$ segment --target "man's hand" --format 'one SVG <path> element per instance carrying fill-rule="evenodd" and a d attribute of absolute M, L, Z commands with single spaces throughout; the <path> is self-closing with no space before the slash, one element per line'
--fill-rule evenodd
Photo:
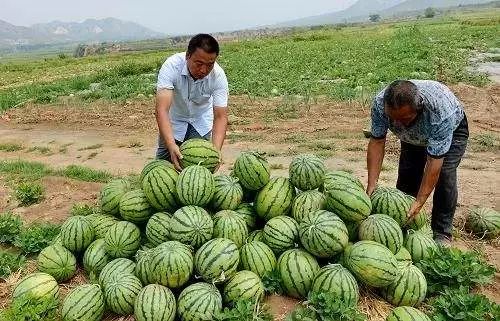
<path fill-rule="evenodd" d="M 179 146 L 175 144 L 171 144 L 167 146 L 171 159 L 172 163 L 173 163 L 174 167 L 177 171 L 181 171 L 182 169 L 180 165 L 180 160 L 182 159 L 182 155 L 180 151 Z"/>
<path fill-rule="evenodd" d="M 405 226 L 411 223 L 414 219 L 420 212 L 424 204 L 421 203 L 417 201 L 414 201 L 411 205 L 409 210 L 407 214 L 407 219 L 405 223 Z"/>

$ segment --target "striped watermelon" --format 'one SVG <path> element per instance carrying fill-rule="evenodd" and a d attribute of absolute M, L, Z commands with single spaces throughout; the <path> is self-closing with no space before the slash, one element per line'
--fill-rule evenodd
<path fill-rule="evenodd" d="M 169 222 L 169 235 L 172 240 L 176 240 L 194 247 L 197 248 L 212 238 L 214 228 L 214 224 L 212 218 L 207 211 L 200 207 L 196 206 L 184 206 L 174 213 Z"/>
<path fill-rule="evenodd" d="M 396 220 L 401 227 L 405 225 L 407 220 L 407 214 L 410 208 L 412 202 L 410 198 L 406 194 L 399 190 L 395 188 L 390 187 L 378 186 L 374 191 L 371 196 L 372 206 L 372 213 L 377 214 L 384 214 L 389 216 Z"/>
<path fill-rule="evenodd" d="M 160 212 L 153 215 L 148 221 L 145 230 L 145 234 L 147 239 L 152 246 L 156 246 L 168 240 L 169 240 L 169 229 L 170 219 L 172 215 L 166 212 Z"/>
<path fill-rule="evenodd" d="M 196 271 L 205 281 L 213 283 L 218 283 L 226 281 L 229 278 L 237 271 L 239 260 L 239 255 L 238 248 L 234 242 L 228 239 L 222 238 L 216 238 L 209 241 L 200 247 L 196 253 L 194 259 Z"/>
<path fill-rule="evenodd" d="M 432 228 L 429 223 L 429 225 L 425 225 L 419 229 L 417 230 L 420 232 L 426 235 L 431 238 L 435 237 L 434 236 L 434 234 Z"/>
<path fill-rule="evenodd" d="M 246 239 L 248 235 L 248 229 L 246 223 L 242 217 L 236 212 L 231 210 L 222 210 L 215 214 L 214 219 L 213 238 L 226 238 L 231 240 L 240 248 L 244 244 Z"/>
<path fill-rule="evenodd" d="M 61 314 L 62 321 L 79 321 L 83 320 L 88 321 L 100 321 L 104 313 L 105 305 L 104 297 L 100 286 L 96 284 L 82 284 L 71 290 L 65 298 L 62 305 Z"/>
<path fill-rule="evenodd" d="M 183 156 L 180 161 L 180 164 L 183 169 L 193 165 L 200 165 L 206 168 L 213 173 L 218 167 L 220 163 L 220 154 L 216 147 L 213 144 L 213 143 L 207 140 L 198 138 L 194 138 L 183 142 L 180 147 L 180 151 Z"/>
<path fill-rule="evenodd" d="M 99 239 L 104 238 L 106 233 L 111 226 L 115 224 L 118 220 L 115 216 L 107 214 L 97 214 L 93 215 L 86 216 L 90 221 L 93 227 L 95 234 L 95 239 Z"/>
<path fill-rule="evenodd" d="M 466 219 L 466 223 L 465 228 L 480 237 L 495 238 L 500 235 L 500 213 L 490 208 L 472 208 L 469 213 Z"/>
<path fill-rule="evenodd" d="M 280 177 L 273 177 L 258 193 L 254 203 L 257 215 L 267 221 L 274 217 L 287 214 L 291 211 L 292 202 L 295 196 L 295 189 L 291 184 L 288 178 Z"/>
<path fill-rule="evenodd" d="M 227 175 L 219 175 L 214 178 L 215 185 L 214 186 L 214 194 L 211 203 L 212 207 L 216 210 L 235 210 L 241 202 L 243 198 L 243 190 L 241 186 L 238 182 L 238 178 Z"/>
<path fill-rule="evenodd" d="M 295 198 L 292 203 L 292 207 L 291 212 L 293 217 L 296 221 L 300 223 L 305 215 L 313 211 L 325 209 L 326 205 L 326 198 L 324 194 L 316 190 L 311 190 L 299 193 Z"/>
<path fill-rule="evenodd" d="M 275 269 L 276 265 L 276 258 L 273 252 L 265 243 L 258 241 L 252 241 L 242 246 L 240 250 L 240 264 L 242 269 L 251 271 L 257 274 L 261 279 L 267 273 L 271 272 Z"/>
<path fill-rule="evenodd" d="M 252 204 L 248 203 L 241 203 L 235 210 L 244 220 L 246 223 L 249 230 L 253 230 L 256 227 L 257 223 L 256 221 L 257 215 L 254 208 Z"/>
<path fill-rule="evenodd" d="M 74 276 L 76 272 L 76 259 L 74 255 L 67 249 L 60 245 L 52 245 L 45 248 L 39 253 L 38 258 L 38 271 L 46 273 L 52 275 L 58 282 L 62 282 L 67 280 Z"/>
<path fill-rule="evenodd" d="M 71 216 L 65 221 L 61 227 L 61 232 L 60 232 L 62 244 L 64 247 L 73 252 L 81 252 L 85 250 L 90 244 L 94 240 L 95 234 L 94 230 L 91 223 L 86 216 Z"/>
<path fill-rule="evenodd" d="M 242 152 L 237 158 L 233 167 L 233 173 L 238 179 L 243 188 L 254 191 L 259 190 L 269 182 L 270 178 L 270 167 L 268 162 L 257 152 Z"/>
<path fill-rule="evenodd" d="M 395 254 L 396 260 L 397 258 L 398 262 L 406 264 L 406 265 L 411 264 L 412 264 L 412 260 L 411 255 L 407 249 L 403 246 L 402 246 L 399 251 Z"/>
<path fill-rule="evenodd" d="M 159 159 L 155 159 L 146 164 L 143 168 L 140 175 L 139 181 L 142 182 L 144 178 L 149 172 L 152 169 L 158 166 L 165 167 L 174 168 L 173 164 L 166 160 Z"/>
<path fill-rule="evenodd" d="M 110 182 L 103 187 L 100 193 L 100 204 L 101 210 L 103 214 L 108 214 L 116 216 L 119 214 L 119 204 L 122 197 L 124 195 L 132 188 L 129 181 L 125 179 L 118 179 Z"/>
<path fill-rule="evenodd" d="M 311 290 L 313 292 L 320 292 L 331 293 L 338 297 L 341 301 L 350 306 L 356 306 L 359 299 L 359 288 L 356 280 L 350 272 L 340 264 L 330 264 L 321 268 L 315 276 Z"/>
<path fill-rule="evenodd" d="M 134 316 L 136 321 L 172 321 L 175 319 L 176 307 L 176 301 L 172 292 L 166 287 L 156 284 L 151 284 L 142 289 L 137 296 L 134 306 Z"/>
<path fill-rule="evenodd" d="M 217 288 L 211 284 L 200 282 L 186 287 L 179 295 L 177 303 L 177 314 L 181 321 L 209 321 L 214 320 L 216 315 L 222 310 L 222 298 Z"/>
<path fill-rule="evenodd" d="M 141 239 L 140 230 L 135 224 L 125 221 L 121 221 L 111 226 L 105 236 L 106 250 L 110 257 L 114 258 L 118 258 L 122 257 L 125 258 L 132 257 L 139 248 Z"/>
<path fill-rule="evenodd" d="M 411 255 L 413 262 L 416 263 L 420 261 L 421 259 L 429 257 L 429 251 L 431 248 L 436 249 L 437 245 L 433 238 L 426 234 L 418 231 L 409 230 L 405 238 L 404 243 L 404 247 L 408 250 Z"/>
<path fill-rule="evenodd" d="M 110 259 L 106 251 L 105 239 L 97 239 L 89 245 L 84 254 L 83 259 L 83 265 L 84 269 L 89 276 L 91 281 L 96 280 L 102 270 L 108 263 Z"/>
<path fill-rule="evenodd" d="M 138 294 L 142 290 L 142 285 L 139 279 L 134 274 L 113 274 L 108 281 L 104 283 L 104 296 L 107 308 L 113 312 L 120 315 L 131 315 L 134 311 L 134 303 Z"/>
<path fill-rule="evenodd" d="M 427 290 L 427 284 L 425 276 L 418 267 L 410 264 L 400 263 L 400 267 L 402 268 L 402 273 L 395 281 L 388 286 L 382 289 L 382 295 L 388 302 L 396 306 L 418 306 L 425 298 Z"/>
<path fill-rule="evenodd" d="M 295 247 L 295 243 L 297 242 L 299 234 L 299 226 L 297 222 L 292 218 L 287 216 L 278 216 L 273 218 L 267 222 L 263 230 L 263 242 L 267 244 L 275 253 L 281 253 L 288 249 Z"/>
<path fill-rule="evenodd" d="M 150 218 L 154 211 L 148 201 L 144 192 L 140 188 L 132 191 L 128 192 L 121 198 L 120 203 L 120 214 L 123 219 L 133 223 L 140 224 L 146 222 Z"/>
<path fill-rule="evenodd" d="M 350 242 L 354 242 L 358 240 L 358 235 L 360 222 L 358 222 L 344 221 L 345 224 L 348 231 L 349 240 Z"/>
<path fill-rule="evenodd" d="M 177 241 L 166 241 L 152 251 L 151 258 L 152 278 L 155 282 L 170 288 L 178 288 L 185 284 L 189 279 L 193 270 L 193 256 L 191 250 L 188 246 Z"/>
<path fill-rule="evenodd" d="M 58 298 L 59 294 L 59 287 L 57 282 L 55 278 L 49 274 L 40 272 L 38 273 L 34 273 L 26 276 L 19 281 L 15 287 L 12 294 L 13 299 L 25 296 L 25 295 L 36 299 L 39 298 L 46 298 L 51 297 Z"/>
<path fill-rule="evenodd" d="M 343 171 L 337 170 L 339 171 L 330 171 L 326 172 L 324 179 L 324 183 L 320 190 L 326 189 L 331 185 L 335 186 L 338 185 L 343 185 L 358 186 L 361 190 L 365 189 L 363 185 L 359 179 L 355 176 L 350 173 Z"/>
<path fill-rule="evenodd" d="M 201 166 L 193 165 L 184 169 L 179 176 L 176 185 L 177 194 L 180 202 L 184 205 L 194 205 L 202 207 L 208 204 L 214 195 L 214 178 L 210 171 Z"/>
<path fill-rule="evenodd" d="M 289 169 L 289 175 L 291 184 L 300 190 L 313 190 L 323 185 L 325 175 L 326 171 L 326 167 L 321 159 L 315 155 L 307 154 L 303 154 L 305 155 L 300 155 L 294 158 L 290 164 Z"/>
<path fill-rule="evenodd" d="M 248 236 L 246 240 L 247 243 L 254 241 L 259 241 L 264 242 L 264 234 L 263 230 L 253 230 Z"/>
<path fill-rule="evenodd" d="M 364 190 L 360 189 L 359 186 L 351 184 L 337 184 L 333 185 L 328 185 L 324 192 L 326 196 L 326 201 L 327 203 L 326 208 L 330 211 L 338 215 L 343 221 L 360 221 L 371 215 L 372 207 L 369 197 Z"/>
<path fill-rule="evenodd" d="M 401 249 L 403 242 L 403 233 L 398 223 L 390 216 L 382 214 L 373 214 L 361 222 L 359 226 L 358 233 L 359 240 L 371 240 L 380 243 L 390 249 L 395 254 Z"/>
<path fill-rule="evenodd" d="M 152 258 L 152 254 L 154 253 L 154 249 L 150 249 L 145 251 L 141 250 L 137 251 L 135 256 L 136 260 L 136 264 L 134 273 L 136 277 L 138 277 L 142 284 L 145 285 L 156 283 L 152 271 L 153 267 L 151 262 Z"/>
<path fill-rule="evenodd" d="M 277 264 L 278 271 L 280 275 L 284 289 L 287 295 L 297 298 L 305 298 L 307 295 L 313 283 L 314 277 L 320 268 L 315 258 L 305 251 L 298 249 L 291 249 L 284 252 L 279 258 Z"/>
<path fill-rule="evenodd" d="M 249 299 L 253 301 L 260 301 L 264 296 L 264 286 L 261 280 L 258 275 L 251 271 L 243 270 L 238 272 L 230 278 L 224 287 L 223 292 L 223 298 L 226 303 L 233 303 L 240 299 Z"/>
<path fill-rule="evenodd" d="M 387 316 L 386 321 L 431 321 L 431 320 L 426 314 L 421 311 L 417 309 L 412 307 L 402 306 L 403 307 L 398 307 L 391 311 L 391 313 Z"/>
<path fill-rule="evenodd" d="M 107 264 L 105 266 L 102 270 L 99 275 L 99 279 L 98 280 L 100 285 L 103 286 L 107 281 L 111 279 L 114 274 L 122 275 L 125 274 L 132 274 L 135 272 L 135 268 L 136 264 L 132 260 L 125 258 L 118 258 L 111 261 Z"/>
<path fill-rule="evenodd" d="M 341 219 L 336 215 L 325 210 L 317 210 L 305 216 L 299 226 L 299 235 L 301 243 L 308 252 L 320 258 L 326 258 L 331 257 L 338 253 L 342 252 L 349 240 L 347 228 Z"/>
<path fill-rule="evenodd" d="M 344 262 L 346 263 L 348 269 L 355 275 L 357 279 L 370 286 L 378 288 L 387 286 L 396 280 L 400 273 L 397 261 L 392 252 L 384 246 L 379 243 L 372 241 L 359 241 L 350 247 L 345 254 Z"/>
<path fill-rule="evenodd" d="M 142 189 L 147 200 L 152 207 L 159 211 L 173 211 L 178 207 L 177 202 L 177 194 L 176 185 L 179 175 L 173 167 L 169 166 L 156 166 L 147 173 L 142 180 Z"/>

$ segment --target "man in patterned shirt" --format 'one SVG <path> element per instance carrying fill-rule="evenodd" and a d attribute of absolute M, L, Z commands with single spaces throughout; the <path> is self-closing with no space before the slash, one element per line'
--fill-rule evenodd
<path fill-rule="evenodd" d="M 434 189 L 431 227 L 432 226 L 435 240 L 441 242 L 451 240 L 452 224 L 458 198 L 457 179 L 457 168 L 465 151 L 468 138 L 468 124 L 462 105 L 449 88 L 439 82 L 427 80 L 397 80 L 380 92 L 374 99 L 371 114 L 371 137 L 368 145 L 367 158 L 368 177 L 367 192 L 370 196 L 375 189 L 380 173 L 385 151 L 386 134 L 388 129 L 401 140 L 401 149 L 398 173 L 397 188 L 402 191 L 417 198 L 411 206 L 408 215 L 408 222 L 414 218 L 419 212 Z"/>

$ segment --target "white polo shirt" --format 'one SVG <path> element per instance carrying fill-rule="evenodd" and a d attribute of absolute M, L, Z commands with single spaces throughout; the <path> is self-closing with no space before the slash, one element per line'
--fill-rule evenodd
<path fill-rule="evenodd" d="M 226 108 L 228 100 L 228 84 L 226 76 L 222 68 L 216 62 L 212 71 L 203 79 L 195 80 L 190 76 L 187 66 L 185 53 L 178 53 L 169 57 L 163 64 L 158 75 L 157 90 L 164 89 L 174 89 L 174 97 L 169 113 L 174 133 L 175 139 L 182 142 L 184 140 L 188 125 L 191 124 L 202 137 L 207 134 L 212 130 L 213 124 L 213 107 L 219 107 Z"/>

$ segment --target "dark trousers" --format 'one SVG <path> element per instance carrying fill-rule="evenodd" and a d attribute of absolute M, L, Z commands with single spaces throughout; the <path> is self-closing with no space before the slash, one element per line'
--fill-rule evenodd
<path fill-rule="evenodd" d="M 451 146 L 448 152 L 445 154 L 442 167 L 438 181 L 434 191 L 431 225 L 435 236 L 440 235 L 451 237 L 453 219 L 457 203 L 458 194 L 457 181 L 457 168 L 465 151 L 469 134 L 467 119 L 465 114 L 463 120 L 454 132 Z M 420 187 L 427 158 L 426 147 L 418 146 L 403 142 L 401 142 L 401 152 L 399 162 L 398 178 L 396 187 L 400 190 L 412 196 L 416 197 Z"/>
<path fill-rule="evenodd" d="M 160 134 L 158 137 L 158 146 L 156 154 L 156 159 L 161 159 L 166 160 L 170 162 L 171 161 L 170 154 L 168 150 L 165 145 L 166 144 Z M 191 124 L 188 124 L 187 130 L 185 136 L 184 141 L 194 138 L 202 138 L 206 140 L 210 140 L 212 132 L 213 131 L 211 131 L 204 136 L 201 136 Z M 176 140 L 176 143 L 179 147 L 182 143 L 183 142 Z"/>

